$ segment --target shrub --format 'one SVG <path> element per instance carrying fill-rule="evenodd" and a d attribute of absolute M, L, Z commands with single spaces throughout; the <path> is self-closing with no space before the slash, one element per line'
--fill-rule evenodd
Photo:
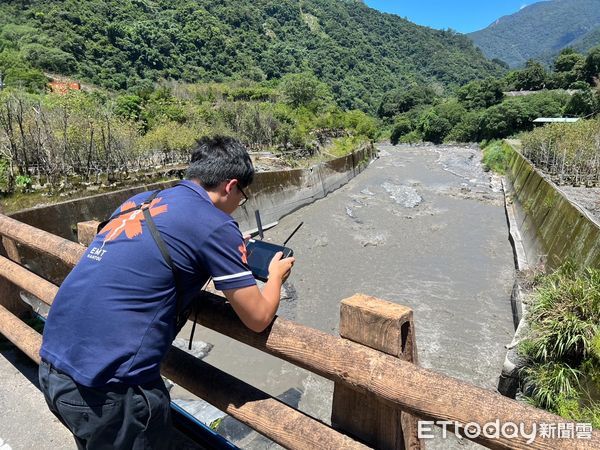
<path fill-rule="evenodd" d="M 575 185 L 600 183 L 600 119 L 582 120 L 576 123 L 564 124 L 551 124 L 534 130 L 522 137 L 522 153 L 538 167 L 550 175 L 557 183 L 562 184 L 570 183 Z"/>
<path fill-rule="evenodd" d="M 483 150 L 483 157 L 482 161 L 486 170 L 491 170 L 502 175 L 505 173 L 508 166 L 508 162 L 512 151 L 511 150 L 510 146 L 502 141 L 491 141 Z"/>
<path fill-rule="evenodd" d="M 600 113 L 600 99 L 598 95 L 590 89 L 585 89 L 574 93 L 564 108 L 564 115 L 571 116 L 588 117 Z"/>
<path fill-rule="evenodd" d="M 378 108 L 378 116 L 382 118 L 394 116 L 408 111 L 419 105 L 429 105 L 433 103 L 437 97 L 435 92 L 431 87 L 415 84 L 406 88 L 398 88 L 384 94 L 381 102 Z"/>
<path fill-rule="evenodd" d="M 461 121 L 456 124 L 448 134 L 444 140 L 448 142 L 475 142 L 479 140 L 480 132 L 481 114 L 478 112 L 469 112 L 463 116 Z"/>
<path fill-rule="evenodd" d="M 503 97 L 502 85 L 500 81 L 495 79 L 488 79 L 483 81 L 479 80 L 473 81 L 467 84 L 458 90 L 457 93 L 458 100 L 468 109 L 475 109 L 486 108 L 499 103 L 502 101 Z"/>
<path fill-rule="evenodd" d="M 419 130 L 422 134 L 424 140 L 437 144 L 441 143 L 452 128 L 452 125 L 446 118 L 440 117 L 435 111 L 431 110 L 422 116 L 419 125 Z"/>
<path fill-rule="evenodd" d="M 529 398 L 532 403 L 568 418 L 592 422 L 600 427 L 600 403 L 597 396 L 600 389 L 600 358 L 598 358 L 598 346 L 600 339 L 600 270 L 588 268 L 579 273 L 572 263 L 566 263 L 551 275 L 540 278 L 539 285 L 535 288 L 532 305 L 527 317 L 530 325 L 529 337 L 520 344 L 519 352 L 527 357 L 530 363 L 524 370 L 525 379 L 530 385 Z"/>

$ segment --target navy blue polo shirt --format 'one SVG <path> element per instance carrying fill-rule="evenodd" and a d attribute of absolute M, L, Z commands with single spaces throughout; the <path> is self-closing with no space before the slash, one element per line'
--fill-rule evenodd
<path fill-rule="evenodd" d="M 173 275 L 151 235 L 140 209 L 113 219 L 96 237 L 82 258 L 63 282 L 50 310 L 44 331 L 41 357 L 82 385 L 96 387 L 115 382 L 135 385 L 154 380 L 159 376 L 159 365 L 175 337 L 176 296 Z M 161 191 L 151 204 L 150 212 L 178 271 L 180 294 L 186 306 L 212 275 L 216 289 L 223 290 L 250 286 L 256 283 L 247 265 L 244 241 L 237 224 L 231 217 L 214 206 L 205 190 L 194 182 L 186 180 L 174 187 Z M 132 197 L 116 211 L 123 211 L 144 201 L 151 194 L 147 192 Z"/>

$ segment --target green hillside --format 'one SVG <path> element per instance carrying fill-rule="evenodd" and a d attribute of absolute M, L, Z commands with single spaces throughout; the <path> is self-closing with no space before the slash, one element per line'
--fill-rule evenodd
<path fill-rule="evenodd" d="M 28 63 L 45 71 L 68 74 L 86 81 L 115 90 L 128 89 L 161 79 L 174 79 L 192 82 L 223 81 L 244 78 L 258 81 L 276 79 L 288 73 L 311 72 L 329 85 L 340 106 L 374 111 L 385 91 L 415 82 L 432 83 L 440 89 L 463 84 L 471 80 L 501 74 L 501 67 L 485 59 L 465 36 L 449 31 L 440 31 L 418 26 L 395 15 L 383 14 L 356 1 L 326 0 L 225 0 L 218 2 L 203 0 L 136 0 L 125 2 L 110 0 L 7 0 L 0 2 L 0 70 L 13 63 L 17 55 Z M 19 83 L 7 76 L 7 83 Z"/>
<path fill-rule="evenodd" d="M 498 58 L 508 63 L 512 67 L 522 66 L 528 59 L 540 59 L 548 61 L 562 49 L 568 47 L 573 47 L 580 51 L 585 52 L 600 43 L 600 0 L 552 0 L 532 4 L 513 14 L 501 18 L 486 28 L 468 35 L 488 58 Z"/>

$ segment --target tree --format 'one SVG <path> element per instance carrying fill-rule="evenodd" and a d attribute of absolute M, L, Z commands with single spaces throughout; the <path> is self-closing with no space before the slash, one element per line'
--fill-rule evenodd
<path fill-rule="evenodd" d="M 545 88 L 546 86 L 548 76 L 544 67 L 538 62 L 530 59 L 523 70 L 517 72 L 515 83 L 515 88 L 519 90 L 540 90 Z"/>
<path fill-rule="evenodd" d="M 575 92 L 569 100 L 564 110 L 564 115 L 586 117 L 600 113 L 600 98 L 591 89 L 587 89 L 577 92 Z"/>
<path fill-rule="evenodd" d="M 23 46 L 21 50 L 24 55 L 25 60 L 29 62 L 33 66 L 51 72 L 65 74 L 70 74 L 74 72 L 76 68 L 76 61 L 73 56 L 57 48 L 50 48 L 40 44 L 29 44 L 24 46 Z"/>
<path fill-rule="evenodd" d="M 448 134 L 445 139 L 445 141 L 454 142 L 476 142 L 480 140 L 481 122 L 481 111 L 473 111 L 466 114 L 459 123 L 456 124 Z"/>
<path fill-rule="evenodd" d="M 587 55 L 585 60 L 584 69 L 584 73 L 586 77 L 588 82 L 593 83 L 595 79 L 600 79 L 600 45 L 590 50 Z"/>
<path fill-rule="evenodd" d="M 392 145 L 397 145 L 401 137 L 413 131 L 413 127 L 411 121 L 406 117 L 402 117 L 402 116 L 397 119 L 395 123 L 390 136 L 390 141 Z"/>
<path fill-rule="evenodd" d="M 302 107 L 307 107 L 312 110 L 316 110 L 327 104 L 331 104 L 332 100 L 330 91 L 327 85 L 318 80 L 313 73 L 306 73 L 290 74 L 282 78 L 280 87 L 285 101 L 291 106 L 295 108 Z"/>
<path fill-rule="evenodd" d="M 418 105 L 424 105 L 431 104 L 436 100 L 436 95 L 431 87 L 414 84 L 405 89 L 399 88 L 392 90 L 384 95 L 378 109 L 377 115 L 382 118 L 391 117 L 408 111 Z"/>
<path fill-rule="evenodd" d="M 423 136 L 424 140 L 438 144 L 442 142 L 452 127 L 451 123 L 446 119 L 437 115 L 434 110 L 430 110 L 422 116 L 419 125 L 419 129 Z"/>
<path fill-rule="evenodd" d="M 553 64 L 555 72 L 568 72 L 573 70 L 576 65 L 580 62 L 585 60 L 585 57 L 571 48 L 564 48 L 555 59 Z"/>
<path fill-rule="evenodd" d="M 142 98 L 138 96 L 133 94 L 123 95 L 117 97 L 116 102 L 115 112 L 117 115 L 126 119 L 136 121 L 140 120 L 142 111 Z"/>
<path fill-rule="evenodd" d="M 567 48 L 560 52 L 554 61 L 554 73 L 552 77 L 554 82 L 554 87 L 561 88 L 573 88 L 573 84 L 577 82 L 585 79 L 584 71 L 585 57 L 581 54 L 574 51 L 573 49 Z"/>
<path fill-rule="evenodd" d="M 458 100 L 469 110 L 485 108 L 489 107 L 502 101 L 503 97 L 502 83 L 496 79 L 490 78 L 482 81 L 478 80 L 468 83 L 457 91 Z"/>
<path fill-rule="evenodd" d="M 47 79 L 43 73 L 38 69 L 34 68 L 24 60 L 18 52 L 9 49 L 5 49 L 0 54 L 0 71 L 4 76 L 3 80 L 6 86 L 23 88 L 30 92 L 39 92 L 44 90 L 47 83 Z"/>

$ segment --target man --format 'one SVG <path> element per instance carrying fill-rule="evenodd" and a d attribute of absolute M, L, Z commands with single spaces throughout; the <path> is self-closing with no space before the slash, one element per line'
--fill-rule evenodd
<path fill-rule="evenodd" d="M 278 308 L 281 286 L 289 274 L 295 259 L 276 255 L 269 267 L 269 278 L 261 293 L 246 263 L 245 241 L 231 215 L 247 198 L 243 190 L 253 180 L 254 168 L 245 147 L 233 138 L 215 137 L 201 140 L 194 152 L 184 181 L 174 187 L 152 194 L 147 192 L 135 196 L 122 205 L 96 237 L 80 261 L 62 284 L 52 306 L 45 327 L 41 351 L 40 384 L 50 409 L 74 434 L 78 448 L 99 449 L 168 448 L 170 424 L 169 395 L 160 376 L 160 364 L 176 335 L 177 317 L 211 276 L 217 289 L 222 290 L 243 323 L 255 332 L 261 332 L 270 324 Z"/>

